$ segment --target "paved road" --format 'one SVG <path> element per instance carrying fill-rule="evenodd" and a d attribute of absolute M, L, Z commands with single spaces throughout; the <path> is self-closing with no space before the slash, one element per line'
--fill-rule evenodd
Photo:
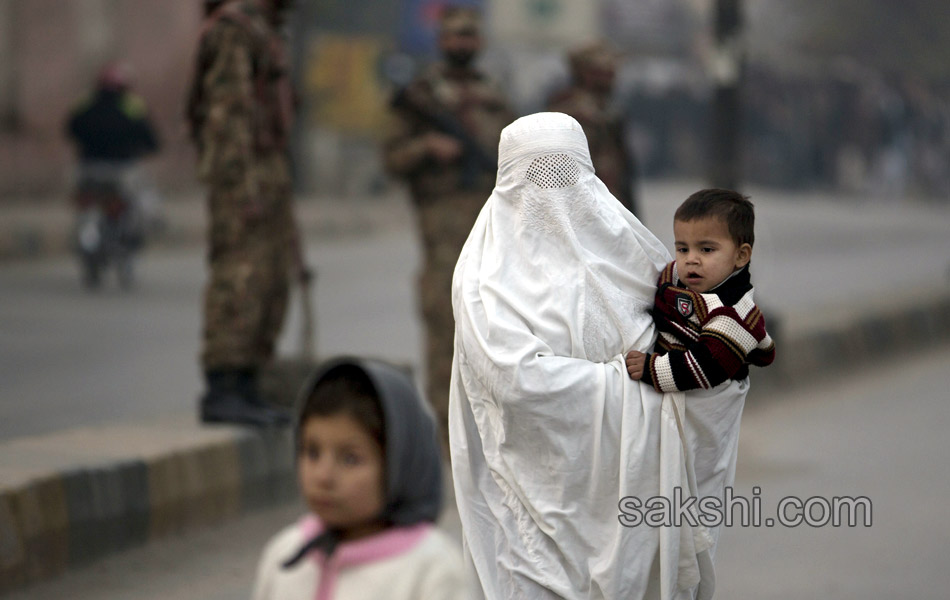
<path fill-rule="evenodd" d="M 126 294 L 113 285 L 91 295 L 79 287 L 77 267 L 67 258 L 5 265 L 0 271 L 0 383 L 0 440 L 74 427 L 191 411 L 202 385 L 198 365 L 201 293 L 206 272 L 200 246 L 178 251 L 156 251 L 145 255 L 140 266 L 140 287 Z M 309 245 L 309 255 L 319 274 L 315 303 L 318 327 L 318 347 L 321 354 L 358 353 L 419 365 L 420 339 L 414 309 L 413 275 L 418 263 L 418 252 L 410 229 L 369 236 L 355 236 Z M 300 311 L 294 304 L 281 341 L 281 353 L 291 353 L 300 347 Z"/>
<path fill-rule="evenodd" d="M 803 600 L 828 597 L 837 600 L 943 599 L 950 584 L 945 554 L 950 542 L 950 526 L 944 514 L 944 499 L 950 496 L 950 446 L 944 436 L 950 413 L 946 391 L 950 385 L 950 348 L 945 347 L 927 356 L 892 361 L 888 369 L 868 368 L 817 387 L 804 387 L 780 396 L 751 399 L 744 418 L 736 490 L 749 496 L 752 486 L 760 486 L 764 516 L 782 496 L 867 496 L 872 500 L 873 520 L 871 528 L 731 528 L 723 531 L 717 559 L 718 581 L 717 598 Z M 279 527 L 298 517 L 302 507 L 295 505 L 252 514 L 221 528 L 157 542 L 9 596 L 9 600 L 67 597 L 77 600 L 221 600 L 247 597 L 260 547 Z M 454 531 L 450 513 L 448 527 Z"/>
<path fill-rule="evenodd" d="M 69 258 L 0 264 L 0 440 L 73 427 L 192 411 L 202 385 L 197 364 L 201 293 L 205 276 L 201 248 L 196 239 L 185 249 L 147 253 L 141 265 L 140 288 L 127 295 L 111 287 L 93 296 L 79 289 L 76 267 Z M 950 206 L 907 201 L 888 204 L 827 196 L 798 195 L 772 190 L 751 190 L 758 216 L 753 272 L 759 301 L 769 312 L 781 314 L 789 328 L 802 326 L 801 314 L 812 322 L 819 316 L 832 320 L 842 313 L 858 311 L 895 295 L 924 294 L 947 289 L 950 258 Z M 320 272 L 316 305 L 320 353 L 326 355 L 352 351 L 421 366 L 420 330 L 413 304 L 413 275 L 420 259 L 405 200 L 400 200 L 383 210 L 376 204 L 301 205 L 332 213 L 339 227 L 353 229 L 347 237 L 313 235 L 307 240 L 311 259 Z M 645 223 L 669 246 L 673 210 L 699 183 L 650 182 L 644 187 Z M 293 313 L 280 349 L 285 353 L 294 349 L 300 313 Z M 394 226 L 359 231 L 368 214 L 386 214 Z M 188 206 L 183 223 L 200 233 L 201 205 Z"/>
<path fill-rule="evenodd" d="M 772 398 L 744 415 L 736 492 L 749 495 L 753 486 L 761 487 L 763 513 L 773 509 L 782 497 L 867 496 L 873 503 L 872 527 L 732 528 L 724 531 L 718 557 L 719 587 L 717 597 L 786 600 L 824 598 L 842 600 L 907 598 L 944 599 L 950 586 L 946 552 L 950 545 L 950 523 L 946 515 L 946 498 L 950 497 L 950 444 L 945 433 L 950 420 L 950 349 L 944 348 L 924 356 L 900 359 L 853 373 L 851 377 L 803 389 L 789 396 Z"/>

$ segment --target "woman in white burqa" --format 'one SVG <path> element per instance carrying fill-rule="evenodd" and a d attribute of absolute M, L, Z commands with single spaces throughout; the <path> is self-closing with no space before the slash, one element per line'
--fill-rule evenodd
<path fill-rule="evenodd" d="M 711 558 L 718 532 L 684 522 L 682 527 L 623 526 L 620 518 L 622 498 L 672 497 L 677 486 L 684 495 L 721 495 L 724 485 L 732 485 L 741 399 L 708 396 L 707 411 L 686 411 L 683 395 L 661 395 L 627 376 L 623 355 L 630 349 L 648 351 L 656 339 L 650 314 L 658 272 L 671 258 L 660 242 L 613 197 L 594 174 L 584 131 L 574 119 L 561 113 L 541 113 L 518 119 L 501 133 L 497 184 L 476 222 L 460 256 L 452 282 L 456 335 L 449 422 L 453 476 L 463 531 L 463 547 L 477 586 L 475 596 L 494 600 L 548 598 L 672 599 L 710 597 L 714 583 Z"/>

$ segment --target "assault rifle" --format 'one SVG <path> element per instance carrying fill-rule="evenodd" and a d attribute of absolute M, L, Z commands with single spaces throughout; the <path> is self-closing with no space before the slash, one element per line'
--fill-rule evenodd
<path fill-rule="evenodd" d="M 412 99 L 406 88 L 402 88 L 393 97 L 391 106 L 396 109 L 406 110 L 434 128 L 440 132 L 457 140 L 463 146 L 461 184 L 464 189 L 473 189 L 481 172 L 495 173 L 497 169 L 497 158 L 484 150 L 479 143 L 463 126 L 454 115 L 445 111 L 423 106 Z"/>

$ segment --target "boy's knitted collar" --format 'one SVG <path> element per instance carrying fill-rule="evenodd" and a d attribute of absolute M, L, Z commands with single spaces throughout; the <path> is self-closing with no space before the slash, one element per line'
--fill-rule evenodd
<path fill-rule="evenodd" d="M 736 304 L 751 287 L 750 262 L 743 267 L 735 271 L 719 284 L 704 294 L 715 294 L 724 305 L 729 306 Z M 676 286 L 688 289 L 686 285 L 681 282 L 679 278 L 675 262 L 673 264 L 673 280 Z"/>

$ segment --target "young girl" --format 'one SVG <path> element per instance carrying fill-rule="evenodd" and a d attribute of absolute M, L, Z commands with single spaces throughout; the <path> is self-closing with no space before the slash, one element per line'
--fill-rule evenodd
<path fill-rule="evenodd" d="M 407 375 L 389 365 L 372 360 L 340 359 L 325 366 L 305 390 L 297 428 L 297 464 L 301 489 L 311 513 L 276 535 L 265 548 L 259 566 L 253 599 L 257 600 L 334 599 L 453 599 L 465 597 L 464 570 L 457 545 L 433 525 L 440 511 L 442 487 L 440 455 L 434 420 Z"/>

